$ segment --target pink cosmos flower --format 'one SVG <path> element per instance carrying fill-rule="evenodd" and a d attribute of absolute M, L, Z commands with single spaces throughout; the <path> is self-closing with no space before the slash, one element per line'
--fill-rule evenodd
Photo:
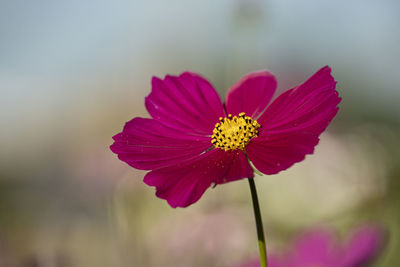
<path fill-rule="evenodd" d="M 335 90 L 336 83 L 330 73 L 331 69 L 326 65 L 305 82 L 283 93 L 271 103 L 277 84 L 275 77 L 268 71 L 254 72 L 246 75 L 228 90 L 224 105 L 218 94 L 210 83 L 198 74 L 185 72 L 178 76 L 167 75 L 163 80 L 153 76 L 152 83 L 152 91 L 145 101 L 145 105 L 152 118 L 135 118 L 125 124 L 123 131 L 113 137 L 114 141 L 110 148 L 121 160 L 138 169 L 151 170 L 144 178 L 145 183 L 156 188 L 156 196 L 167 200 L 172 207 L 185 207 L 197 201 L 210 186 L 222 184 L 244 178 L 254 178 L 254 172 L 248 160 L 260 171 L 265 174 L 275 174 L 304 159 L 306 154 L 312 154 L 319 140 L 319 136 L 325 129 L 338 111 L 337 105 L 341 100 Z"/>
<path fill-rule="evenodd" d="M 358 267 L 367 266 L 377 255 L 381 250 L 384 244 L 383 234 L 381 229 L 373 226 L 366 226 L 358 229 L 350 235 L 350 239 L 346 242 L 342 244 L 337 243 L 332 231 L 320 229 L 309 231 L 298 238 L 287 253 L 282 255 L 268 255 L 268 266 L 271 267 Z M 260 267 L 259 260 L 254 260 L 238 266 L 239 267 Z"/>

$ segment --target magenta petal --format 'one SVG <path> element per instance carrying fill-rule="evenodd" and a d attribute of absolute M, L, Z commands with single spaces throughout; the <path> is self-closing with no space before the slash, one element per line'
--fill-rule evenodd
<path fill-rule="evenodd" d="M 210 137 L 192 136 L 168 127 L 152 119 L 135 118 L 129 122 L 127 122 L 122 132 L 113 137 L 114 141 L 110 148 L 114 153 L 118 154 L 119 159 L 138 169 L 151 170 L 176 164 L 198 156 L 211 146 Z"/>
<path fill-rule="evenodd" d="M 314 147 L 319 141 L 317 135 L 309 133 L 294 133 L 290 134 L 271 135 L 269 139 L 260 139 L 256 138 L 247 146 L 246 153 L 256 168 L 263 173 L 270 175 L 275 174 L 292 166 L 294 163 L 302 161 L 305 157 L 305 155 L 313 153 Z"/>
<path fill-rule="evenodd" d="M 152 91 L 146 99 L 145 104 L 148 111 L 153 118 L 172 128 L 179 129 L 192 134 L 201 135 L 210 135 L 219 117 L 224 117 L 224 110 L 219 96 L 211 84 L 199 75 L 193 73 L 185 72 L 178 76 L 166 76 L 164 80 L 154 77 L 152 80 Z"/>
<path fill-rule="evenodd" d="M 327 66 L 317 72 L 304 83 L 294 88 L 287 91 L 278 97 L 267 109 L 257 121 L 264 127 L 263 131 L 267 132 L 272 131 L 287 130 L 292 128 L 299 129 L 306 127 L 310 127 L 314 122 L 318 123 L 324 120 L 326 128 L 332 118 L 330 114 L 337 109 L 336 107 L 340 101 L 337 91 L 335 89 L 336 83 L 330 73 L 331 69 Z M 320 129 L 321 132 L 325 129 Z"/>
<path fill-rule="evenodd" d="M 267 174 L 273 174 L 285 169 L 298 162 L 304 159 L 305 155 L 313 153 L 315 147 L 318 143 L 318 137 L 325 129 L 336 114 L 338 110 L 337 106 L 341 100 L 338 95 L 335 89 L 336 83 L 330 73 L 331 69 L 325 66 L 305 82 L 299 86 L 287 91 L 278 97 L 266 110 L 260 117 L 258 121 L 261 126 L 259 136 L 251 141 L 246 150 L 250 159 L 258 170 Z"/>
<path fill-rule="evenodd" d="M 267 71 L 261 71 L 255 72 L 246 75 L 233 85 L 227 93 L 226 100 L 226 106 L 227 112 L 233 115 L 237 115 L 242 112 L 245 112 L 249 116 L 255 119 L 262 113 L 269 103 L 276 89 L 277 82 L 273 74 Z"/>
<path fill-rule="evenodd" d="M 245 178 L 253 178 L 254 174 L 253 170 L 248 161 L 245 155 L 242 150 L 226 151 L 227 152 L 218 149 L 218 153 L 223 154 L 223 157 L 220 164 L 225 167 L 228 166 L 225 176 L 218 178 L 213 181 L 217 184 L 222 184 L 233 181 Z"/>
<path fill-rule="evenodd" d="M 252 175 L 251 167 L 243 164 L 241 154 L 227 153 L 219 149 L 214 149 L 194 159 L 175 165 L 151 171 L 145 176 L 144 181 L 148 185 L 156 187 L 156 195 L 161 198 L 167 200 L 172 207 L 185 207 L 195 203 L 212 183 L 220 183 L 241 178 Z M 231 172 L 234 163 L 238 163 L 244 165 L 243 169 L 235 169 L 235 173 Z"/>
<path fill-rule="evenodd" d="M 333 233 L 322 229 L 320 230 L 314 230 L 303 235 L 296 241 L 293 248 L 292 253 L 289 257 L 294 262 L 288 266 L 323 266 L 336 267 L 339 260 L 340 252 L 338 248 L 334 246 L 335 240 Z"/>
<path fill-rule="evenodd" d="M 347 267 L 352 267 L 363 266 L 372 260 L 378 253 L 382 247 L 383 243 L 383 235 L 381 229 L 374 227 L 370 226 L 358 230 L 352 237 L 345 249 L 346 253 L 343 258 L 340 266 Z"/>

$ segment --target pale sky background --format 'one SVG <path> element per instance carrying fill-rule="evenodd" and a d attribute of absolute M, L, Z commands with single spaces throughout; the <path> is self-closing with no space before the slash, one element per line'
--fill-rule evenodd
<path fill-rule="evenodd" d="M 46 135 L 55 128 L 70 127 L 67 117 L 73 122 L 74 111 L 84 113 L 107 112 L 107 100 L 117 105 L 119 99 L 131 97 L 140 112 L 145 112 L 139 105 L 150 90 L 150 76 L 155 75 L 176 74 L 187 69 L 201 73 L 217 86 L 220 92 L 225 92 L 229 85 L 247 72 L 257 69 L 268 68 L 277 75 L 283 90 L 288 86 L 301 82 L 320 67 L 328 64 L 333 68 L 335 77 L 339 82 L 339 92 L 346 97 L 346 101 L 360 101 L 368 107 L 390 114 L 399 114 L 398 101 L 400 97 L 400 77 L 398 73 L 399 51 L 400 5 L 398 1 L 326 1 L 284 1 L 280 0 L 254 1 L 162 1 L 5 1 L 0 3 L 0 121 L 2 125 L 0 142 L 9 146 L 16 140 L 16 132 L 30 133 L 30 138 Z M 57 126 L 64 119 L 64 125 Z"/>

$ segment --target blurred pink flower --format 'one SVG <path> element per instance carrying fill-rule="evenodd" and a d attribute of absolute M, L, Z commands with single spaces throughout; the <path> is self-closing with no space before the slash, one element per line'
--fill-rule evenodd
<path fill-rule="evenodd" d="M 156 188 L 156 196 L 167 200 L 172 207 L 185 207 L 197 201 L 212 184 L 221 184 L 248 177 L 254 178 L 253 170 L 248 161 L 247 156 L 258 170 L 266 174 L 275 174 L 304 159 L 306 154 L 312 154 L 319 140 L 318 136 L 323 132 L 337 112 L 340 99 L 335 89 L 336 83 L 330 73 L 331 69 L 327 66 L 321 69 L 305 82 L 285 92 L 270 104 L 277 85 L 275 77 L 267 71 L 254 72 L 245 76 L 229 89 L 226 98 L 226 103 L 222 104 L 218 94 L 210 83 L 198 74 L 185 72 L 179 76 L 166 76 L 163 80 L 156 77 L 152 78 L 152 91 L 144 103 L 152 119 L 136 118 L 126 123 L 123 131 L 113 137 L 114 141 L 110 148 L 121 160 L 138 169 L 151 170 L 144 178 L 145 183 Z"/>
<path fill-rule="evenodd" d="M 338 244 L 332 232 L 328 230 L 313 230 L 304 234 L 294 242 L 290 250 L 286 254 L 280 255 L 268 255 L 268 266 L 271 267 L 358 267 L 365 266 L 375 258 L 382 248 L 384 239 L 382 231 L 379 227 L 367 226 L 358 229 L 351 235 L 349 240 L 343 244 Z M 256 267 L 260 266 L 258 260 L 252 260 L 237 267 Z"/>

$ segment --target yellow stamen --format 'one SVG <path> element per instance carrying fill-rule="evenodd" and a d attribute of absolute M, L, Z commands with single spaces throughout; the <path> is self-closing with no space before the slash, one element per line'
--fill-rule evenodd
<path fill-rule="evenodd" d="M 249 143 L 251 139 L 258 136 L 258 130 L 260 126 L 257 121 L 247 116 L 242 112 L 237 116 L 233 116 L 229 113 L 227 117 L 223 118 L 219 118 L 220 122 L 216 124 L 213 133 L 211 142 L 214 146 L 214 147 L 222 149 L 226 151 L 231 150 L 239 149 L 244 150 L 245 146 Z"/>

